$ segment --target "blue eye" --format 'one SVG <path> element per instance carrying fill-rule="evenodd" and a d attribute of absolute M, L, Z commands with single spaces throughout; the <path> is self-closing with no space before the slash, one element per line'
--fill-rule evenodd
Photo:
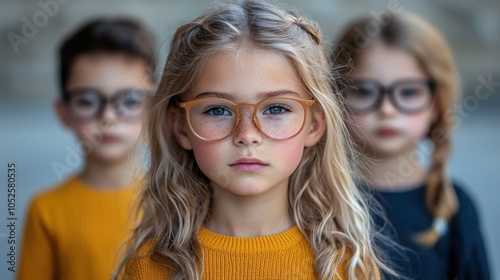
<path fill-rule="evenodd" d="M 270 107 L 264 111 L 264 114 L 282 114 L 286 112 L 287 110 L 287 109 L 281 106 L 272 106 Z"/>
<path fill-rule="evenodd" d="M 222 107 L 213 107 L 208 109 L 203 113 L 209 114 L 207 115 L 220 116 L 230 116 L 232 115 L 231 112 Z"/>

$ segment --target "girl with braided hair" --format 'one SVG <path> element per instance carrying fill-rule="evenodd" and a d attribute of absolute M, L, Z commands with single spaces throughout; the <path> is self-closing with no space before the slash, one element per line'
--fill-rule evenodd
<path fill-rule="evenodd" d="M 159 88 L 152 99 L 145 124 L 151 153 L 151 164 L 138 205 L 142 220 L 135 229 L 126 255 L 114 278 L 138 279 L 379 279 L 378 269 L 385 269 L 373 246 L 372 223 L 364 195 L 355 185 L 351 175 L 352 146 L 331 81 L 326 49 L 317 26 L 309 20 L 261 1 L 244 1 L 239 4 L 226 4 L 213 8 L 191 22 L 181 26 L 174 34 Z"/>
<path fill-rule="evenodd" d="M 375 205 L 381 206 L 388 218 L 376 215 L 375 222 L 383 233 L 395 239 L 404 249 L 396 251 L 394 247 L 387 247 L 387 252 L 401 276 L 411 279 L 431 280 L 436 279 L 489 279 L 488 265 L 476 210 L 470 198 L 456 182 L 452 182 L 447 173 L 448 161 L 451 149 L 451 136 L 454 125 L 452 109 L 457 96 L 458 88 L 457 74 L 450 51 L 442 35 L 431 25 L 419 17 L 409 14 L 394 15 L 377 29 L 371 28 L 376 21 L 369 17 L 352 22 L 343 32 L 336 44 L 331 55 L 334 75 L 347 78 L 339 83 L 343 94 L 348 128 L 361 150 L 373 163 L 366 168 L 361 184 L 374 190 Z M 429 166 L 425 168 L 425 162 L 418 159 L 419 142 L 428 138 L 434 149 L 420 149 L 430 154 Z M 392 228 L 386 224 L 387 220 L 392 224 Z"/>

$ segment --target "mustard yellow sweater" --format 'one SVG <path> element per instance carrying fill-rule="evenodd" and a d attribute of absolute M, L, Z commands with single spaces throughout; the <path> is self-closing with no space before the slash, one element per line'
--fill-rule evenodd
<path fill-rule="evenodd" d="M 202 279 L 213 280 L 272 279 L 299 279 L 303 280 L 316 279 L 313 269 L 314 254 L 309 244 L 296 225 L 290 229 L 275 235 L 246 238 L 240 238 L 221 235 L 213 232 L 205 228 L 201 228 L 198 234 L 198 238 L 203 248 L 205 270 Z M 171 279 L 172 275 L 168 269 L 154 261 L 149 256 L 129 261 L 123 279 L 145 280 L 162 279 Z M 139 248 L 139 254 L 143 255 L 149 251 L 152 243 L 148 243 Z M 339 274 L 343 276 L 343 279 L 347 279 L 345 271 L 345 261 L 338 269 Z"/>
<path fill-rule="evenodd" d="M 19 280 L 42 280 L 46 279 L 91 280 L 109 279 L 121 258 L 117 253 L 122 243 L 126 239 L 131 228 L 131 223 L 126 224 L 135 195 L 134 185 L 114 191 L 105 191 L 86 185 L 74 176 L 56 188 L 45 191 L 34 198 L 31 203 L 28 212 L 21 247 L 20 265 L 17 276 Z"/>

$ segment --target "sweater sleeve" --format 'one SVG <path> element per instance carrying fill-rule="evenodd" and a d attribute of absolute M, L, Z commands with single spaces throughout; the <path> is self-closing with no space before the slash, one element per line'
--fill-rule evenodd
<path fill-rule="evenodd" d="M 50 280 L 57 279 L 55 267 L 56 267 L 55 249 L 49 226 L 50 226 L 47 220 L 47 216 L 43 215 L 44 210 L 41 202 L 41 197 L 37 197 L 30 204 L 25 225 L 21 247 L 20 264 L 17 276 L 17 280 L 27 280 L 31 279 L 46 280 L 44 279 Z"/>
<path fill-rule="evenodd" d="M 481 231 L 479 219 L 477 211 L 472 200 L 463 189 L 455 185 L 457 196 L 459 203 L 459 210 L 452 223 L 453 248 L 451 254 L 452 263 L 450 271 L 452 279 L 464 280 L 468 279 L 489 280 L 490 276 L 489 267 L 483 237 Z"/>

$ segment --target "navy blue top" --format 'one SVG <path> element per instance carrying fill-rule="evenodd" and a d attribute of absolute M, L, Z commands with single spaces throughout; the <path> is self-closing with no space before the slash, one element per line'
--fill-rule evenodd
<path fill-rule="evenodd" d="M 393 226 L 384 226 L 385 222 L 379 215 L 373 215 L 376 226 L 386 236 L 390 237 L 406 249 L 401 250 L 395 249 L 395 246 L 381 245 L 398 272 L 409 279 L 428 280 L 461 279 L 468 280 L 488 280 L 490 277 L 484 243 L 480 229 L 477 212 L 472 201 L 462 188 L 454 184 L 459 204 L 459 210 L 449 225 L 447 233 L 439 239 L 435 245 L 429 248 L 424 248 L 415 243 L 412 238 L 418 233 L 426 230 L 431 227 L 433 220 L 425 205 L 425 190 L 423 185 L 407 191 L 397 192 L 380 191 L 374 190 L 374 197 L 380 204 L 384 210 L 388 220 Z M 384 279 L 397 279 L 390 276 L 384 274 Z"/>

